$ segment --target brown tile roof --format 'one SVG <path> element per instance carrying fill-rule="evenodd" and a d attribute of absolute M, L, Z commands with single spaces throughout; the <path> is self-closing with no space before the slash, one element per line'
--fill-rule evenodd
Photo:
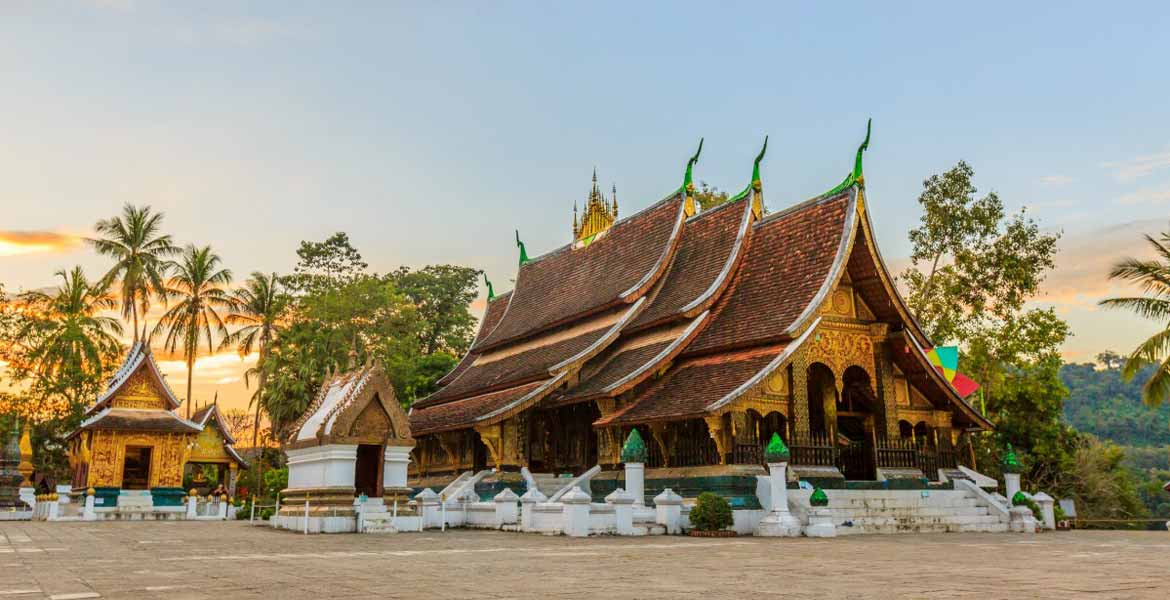
<path fill-rule="evenodd" d="M 472 365 L 445 387 L 415 404 L 419 409 L 428 407 L 511 383 L 520 383 L 534 379 L 547 379 L 549 368 L 585 350 L 608 331 L 610 327 L 601 327 L 564 340 L 541 346 L 489 362 Z"/>
<path fill-rule="evenodd" d="M 622 302 L 632 302 L 651 285 L 666 267 L 676 243 L 683 217 L 681 197 L 674 195 L 629 218 L 617 222 L 604 236 L 583 248 L 564 247 L 526 263 L 520 269 L 508 307 L 499 324 L 478 346 L 484 350 Z"/>
<path fill-rule="evenodd" d="M 538 381 L 507 389 L 462 399 L 427 408 L 414 407 L 409 416 L 411 432 L 416 438 L 420 435 L 446 430 L 466 427 L 477 419 L 495 411 L 499 410 L 533 392 L 546 382 Z"/>
<path fill-rule="evenodd" d="M 784 346 L 773 346 L 764 351 L 760 351 L 695 359 L 679 365 L 643 391 L 632 404 L 610 416 L 598 420 L 595 425 L 624 425 L 657 421 L 685 419 L 703 415 L 707 406 L 718 401 L 742 385 L 762 370 L 784 350 Z"/>
<path fill-rule="evenodd" d="M 569 392 L 568 398 L 585 398 L 603 392 L 605 388 L 617 382 L 641 367 L 656 357 L 675 340 L 669 339 L 655 343 L 625 351 L 615 355 L 593 372 L 582 376 L 581 383 Z"/>
<path fill-rule="evenodd" d="M 686 223 L 674 258 L 660 290 L 656 294 L 651 305 L 647 307 L 629 329 L 634 330 L 643 326 L 665 321 L 687 310 L 694 310 L 702 306 L 689 306 L 711 291 L 707 305 L 715 296 L 722 279 L 730 278 L 732 271 L 729 261 L 741 240 L 740 235 L 750 223 L 751 200 L 739 200 L 703 213 Z"/>
<path fill-rule="evenodd" d="M 184 433 L 197 432 L 201 430 L 199 425 L 183 419 L 171 412 L 162 410 L 151 410 L 114 408 L 100 413 L 83 422 L 78 430 L 117 430 Z"/>
<path fill-rule="evenodd" d="M 440 386 L 446 385 L 455 379 L 473 363 L 478 354 L 475 350 L 475 345 L 489 334 L 495 328 L 506 309 L 511 293 L 510 291 L 498 296 L 488 303 L 478 329 L 476 337 L 471 348 L 451 371 L 435 382 Z"/>
<path fill-rule="evenodd" d="M 782 340 L 793 333 L 791 329 L 824 287 L 846 239 L 847 228 L 856 222 L 852 189 L 834 197 L 817 199 L 770 216 L 755 225 L 747 252 L 729 289 L 716 305 L 714 319 L 687 349 L 686 354 L 709 352 L 720 349 Z"/>

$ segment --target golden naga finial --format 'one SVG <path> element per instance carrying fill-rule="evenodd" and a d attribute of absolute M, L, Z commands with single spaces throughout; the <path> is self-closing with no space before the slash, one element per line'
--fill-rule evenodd
<path fill-rule="evenodd" d="M 596 168 L 594 168 L 592 184 L 579 224 L 577 220 L 576 203 L 574 207 L 574 233 L 575 241 L 591 241 L 596 236 L 608 230 L 613 225 L 617 218 L 616 185 L 614 187 L 614 197 L 612 203 L 607 202 L 600 190 L 597 177 Z"/>

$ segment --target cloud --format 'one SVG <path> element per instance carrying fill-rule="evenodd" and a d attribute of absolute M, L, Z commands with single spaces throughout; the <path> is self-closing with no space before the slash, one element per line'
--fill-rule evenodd
<path fill-rule="evenodd" d="M 82 237 L 64 233 L 41 231 L 0 230 L 0 257 L 26 254 L 59 252 L 69 250 L 81 244 Z"/>
<path fill-rule="evenodd" d="M 1146 257 L 1151 253 L 1142 234 L 1158 232 L 1165 228 L 1166 222 L 1160 219 L 1150 219 L 1108 226 L 1064 236 L 1060 241 L 1055 267 L 1044 282 L 1042 295 L 1034 299 L 1038 303 L 1055 306 L 1058 311 L 1082 310 L 1095 311 L 1099 309 L 1097 302 L 1105 297 L 1137 293 L 1137 290 L 1121 282 L 1110 280 L 1108 275 L 1114 263 L 1125 256 Z"/>
<path fill-rule="evenodd" d="M 1074 178 L 1066 175 L 1055 174 L 1053 175 L 1047 175 L 1040 178 L 1040 182 L 1044 185 L 1051 186 L 1061 186 L 1066 185 L 1074 181 Z"/>
<path fill-rule="evenodd" d="M 1161 204 L 1170 202 L 1170 187 L 1162 188 L 1146 188 L 1125 194 L 1117 199 L 1122 204 L 1130 205 L 1147 204 Z"/>
<path fill-rule="evenodd" d="M 232 383 L 241 379 L 245 370 L 255 365 L 259 355 L 255 352 L 243 358 L 231 351 L 201 356 L 195 359 L 193 373 L 193 380 L 198 383 L 210 383 L 221 384 Z M 159 367 L 166 376 L 174 378 L 176 382 L 180 379 L 185 383 L 187 372 L 186 362 L 179 356 L 167 356 L 164 352 L 159 352 L 160 357 L 166 357 L 158 361 Z"/>
<path fill-rule="evenodd" d="M 1102 167 L 1113 171 L 1113 177 L 1119 181 L 1128 182 L 1150 174 L 1158 170 L 1170 167 L 1170 151 L 1141 156 L 1128 160 L 1102 163 Z"/>

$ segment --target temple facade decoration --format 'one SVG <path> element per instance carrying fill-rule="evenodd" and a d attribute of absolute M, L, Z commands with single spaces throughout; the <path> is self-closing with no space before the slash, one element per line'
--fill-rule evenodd
<path fill-rule="evenodd" d="M 195 485 L 202 484 L 206 488 L 212 488 L 214 483 L 221 483 L 228 491 L 228 496 L 236 497 L 236 485 L 240 470 L 248 468 L 248 463 L 234 447 L 236 442 L 230 431 L 226 426 L 217 404 L 213 403 L 198 410 L 192 417 L 192 421 L 202 427 L 202 431 L 196 436 L 188 453 L 184 473 Z M 216 474 L 213 482 L 205 477 L 205 471 L 210 467 Z M 197 489 L 201 493 L 206 493 L 206 489 Z"/>
<path fill-rule="evenodd" d="M 466 470 L 529 471 L 533 473 L 581 473 L 597 464 L 603 467 L 593 486 L 622 463 L 621 444 L 635 429 L 646 445 L 647 493 L 652 493 L 651 480 L 688 474 L 709 478 L 762 475 L 768 441 L 778 435 L 791 453 L 789 472 L 832 489 L 848 479 L 940 478 L 940 470 L 957 468 L 968 434 L 993 427 L 931 365 L 922 349 L 933 346 L 910 314 L 874 242 L 862 170 L 862 155 L 869 142 L 868 133 L 844 182 L 822 195 L 767 214 L 758 153 L 746 188 L 721 205 L 702 211 L 693 198 L 692 170 L 700 153 L 689 159 L 681 187 L 637 213 L 619 220 L 594 187 L 583 219 L 574 223 L 574 242 L 521 264 L 513 290 L 491 297 L 472 347 L 431 396 L 414 403 L 409 419 L 418 444 L 411 473 L 418 485 L 437 485 Z"/>
<path fill-rule="evenodd" d="M 351 371 L 327 374 L 318 394 L 300 419 L 293 424 L 290 435 L 283 445 L 288 458 L 289 487 L 281 492 L 285 505 L 275 519 L 276 526 L 297 529 L 306 526 L 303 519 L 310 520 L 309 529 L 315 531 L 352 531 L 355 526 L 355 498 L 364 497 L 367 501 L 363 508 L 367 516 L 384 511 L 387 504 L 396 504 L 395 516 L 408 513 L 407 469 L 414 443 L 408 421 L 381 366 L 376 364 L 367 364 Z M 307 516 L 304 507 L 310 506 Z"/>
<path fill-rule="evenodd" d="M 174 411 L 181 405 L 159 370 L 148 345 L 136 343 L 101 395 L 87 410 L 80 427 L 69 435 L 69 458 L 73 473 L 72 488 L 80 493 L 89 488 L 96 490 L 98 506 L 180 506 L 186 493 L 182 487 L 184 467 L 195 442 L 204 428 L 200 424 L 184 419 Z"/>

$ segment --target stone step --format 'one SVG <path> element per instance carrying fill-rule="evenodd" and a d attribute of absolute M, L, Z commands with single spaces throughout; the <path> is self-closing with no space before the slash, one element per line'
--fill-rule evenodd
<path fill-rule="evenodd" d="M 642 524 L 634 524 L 633 527 L 636 535 L 666 535 L 666 529 L 664 525 L 644 523 Z"/>
<path fill-rule="evenodd" d="M 929 497 L 925 498 L 912 496 L 900 498 L 847 498 L 834 497 L 830 494 L 828 508 L 905 508 L 928 507 L 953 507 L 978 506 L 978 501 L 971 497 L 933 498 Z"/>
<path fill-rule="evenodd" d="M 871 517 L 892 517 L 896 518 L 923 517 L 970 516 L 980 516 L 989 514 L 986 507 L 978 506 L 971 506 L 944 508 L 929 507 L 925 508 L 891 508 L 885 509 L 863 508 L 834 508 L 830 506 L 827 510 L 835 517 L 854 517 L 858 518 Z"/>

